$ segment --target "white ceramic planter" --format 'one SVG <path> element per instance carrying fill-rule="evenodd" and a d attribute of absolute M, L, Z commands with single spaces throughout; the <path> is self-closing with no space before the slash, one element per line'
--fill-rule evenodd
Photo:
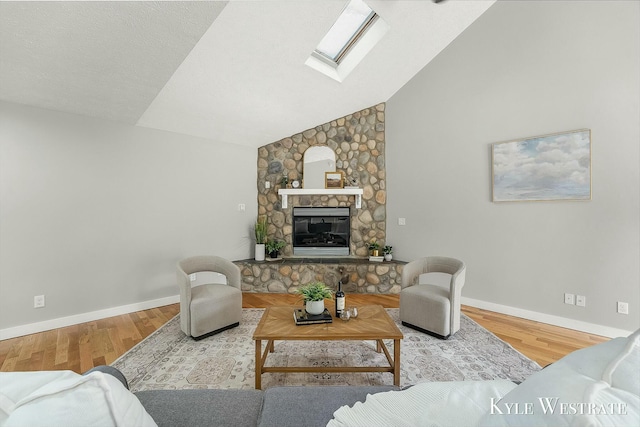
<path fill-rule="evenodd" d="M 314 315 L 321 314 L 324 310 L 325 306 L 324 305 L 324 300 L 321 301 L 308 301 L 307 300 L 305 310 L 306 308 L 307 313 Z"/>
<path fill-rule="evenodd" d="M 392 254 L 385 254 L 384 257 L 385 261 L 391 261 L 393 257 Z"/>
<path fill-rule="evenodd" d="M 265 244 L 256 244 L 255 247 L 255 261 L 264 261 L 265 259 Z"/>

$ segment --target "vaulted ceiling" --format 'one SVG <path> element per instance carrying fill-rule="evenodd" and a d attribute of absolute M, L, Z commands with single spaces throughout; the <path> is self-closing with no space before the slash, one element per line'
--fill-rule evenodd
<path fill-rule="evenodd" d="M 370 0 L 366 1 L 391 28 L 385 36 L 341 84 L 306 66 L 305 61 L 344 7 L 346 0 L 233 0 L 228 2 L 219 1 L 113 2 L 0 2 L 0 100 L 105 119 L 206 138 L 216 141 L 257 147 L 361 109 L 387 100 L 496 1 L 492 0 L 450 0 L 437 3 L 431 0 Z"/>

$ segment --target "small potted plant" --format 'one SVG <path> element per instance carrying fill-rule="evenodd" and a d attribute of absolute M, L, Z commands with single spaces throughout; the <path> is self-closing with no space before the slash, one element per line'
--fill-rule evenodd
<path fill-rule="evenodd" d="M 281 240 L 272 239 L 268 239 L 265 245 L 266 251 L 272 259 L 277 258 L 281 249 L 285 247 L 285 242 Z"/>
<path fill-rule="evenodd" d="M 307 284 L 300 287 L 297 292 L 298 292 L 305 303 L 305 308 L 308 313 L 314 315 L 320 314 L 325 310 L 324 301 L 326 299 L 332 299 L 332 290 L 327 287 L 323 282 L 316 281 Z"/>
<path fill-rule="evenodd" d="M 383 252 L 385 261 L 391 261 L 393 257 L 392 255 L 393 249 L 393 247 L 389 245 L 385 245 L 383 248 Z"/>
<path fill-rule="evenodd" d="M 378 242 L 374 240 L 372 240 L 369 245 L 368 247 L 371 256 L 379 256 L 379 250 L 380 246 Z"/>
<path fill-rule="evenodd" d="M 255 261 L 265 261 L 265 248 L 267 229 L 267 218 L 264 216 L 259 216 L 255 224 L 254 229 L 256 241 L 255 250 Z"/>

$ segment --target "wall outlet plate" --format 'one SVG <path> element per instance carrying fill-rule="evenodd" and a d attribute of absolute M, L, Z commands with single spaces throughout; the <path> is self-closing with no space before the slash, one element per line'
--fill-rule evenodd
<path fill-rule="evenodd" d="M 189 275 L 190 280 L 191 282 L 196 281 L 197 277 L 197 273 L 193 273 Z"/>
<path fill-rule="evenodd" d="M 624 302 L 617 302 L 617 311 L 618 313 L 627 315 L 629 314 L 628 303 Z"/>
<path fill-rule="evenodd" d="M 575 304 L 575 296 L 574 294 L 566 293 L 564 295 L 564 303 L 567 304 L 571 304 L 571 305 Z"/>
<path fill-rule="evenodd" d="M 34 308 L 40 308 L 45 307 L 45 296 L 43 295 L 37 295 L 39 296 L 34 296 Z"/>
<path fill-rule="evenodd" d="M 577 295 L 576 298 L 576 304 L 577 306 L 586 307 L 586 297 L 582 295 Z"/>

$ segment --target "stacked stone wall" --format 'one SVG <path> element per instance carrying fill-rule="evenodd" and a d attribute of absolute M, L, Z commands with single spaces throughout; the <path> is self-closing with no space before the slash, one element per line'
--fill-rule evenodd
<path fill-rule="evenodd" d="M 402 270 L 406 262 L 396 261 L 380 263 L 361 260 L 316 263 L 310 262 L 297 262 L 293 259 L 273 262 L 257 262 L 253 260 L 234 261 L 241 271 L 242 283 L 242 291 L 249 292 L 296 293 L 299 286 L 315 281 L 321 281 L 336 291 L 340 280 L 343 285 L 342 289 L 348 293 L 371 293 L 396 294 L 400 292 Z"/>
<path fill-rule="evenodd" d="M 281 239 L 287 242 L 282 255 L 292 256 L 292 208 L 298 206 L 343 206 L 351 208 L 351 230 L 350 255 L 364 257 L 368 256 L 368 245 L 373 239 L 383 245 L 386 237 L 386 196 L 385 139 L 385 104 L 383 103 L 315 127 L 259 148 L 257 166 L 258 214 L 267 216 L 269 238 Z M 312 146 L 327 146 L 336 153 L 336 171 L 342 171 L 346 179 L 346 184 L 361 187 L 363 192 L 361 209 L 355 209 L 355 196 L 289 196 L 288 208 L 283 209 L 277 191 L 280 187 L 281 178 L 286 175 L 291 183 L 294 180 L 303 180 L 303 157 L 306 149 Z M 271 185 L 269 189 L 264 185 L 267 180 Z"/>

